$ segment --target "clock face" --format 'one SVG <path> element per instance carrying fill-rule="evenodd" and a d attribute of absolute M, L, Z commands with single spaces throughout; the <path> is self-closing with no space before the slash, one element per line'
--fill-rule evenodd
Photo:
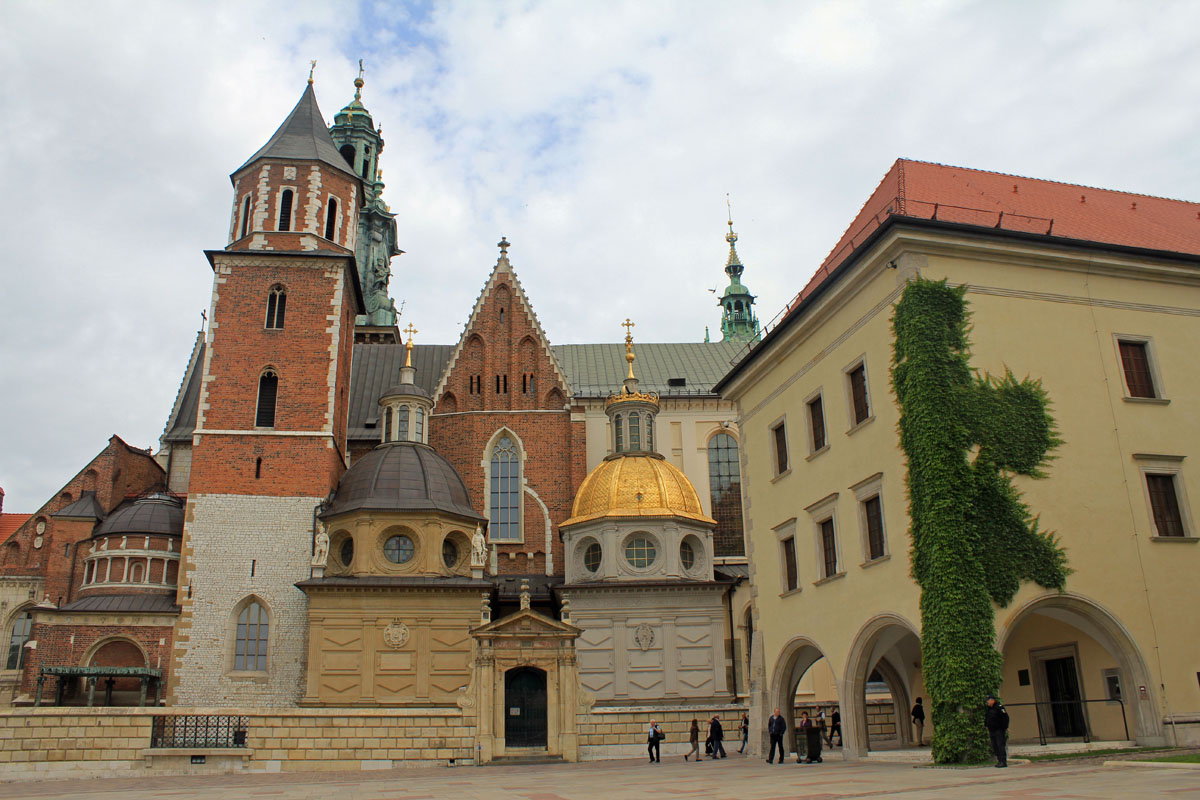
<path fill-rule="evenodd" d="M 39 535 L 44 534 L 46 527 L 46 523 L 43 521 L 38 521 L 36 525 L 36 533 Z"/>

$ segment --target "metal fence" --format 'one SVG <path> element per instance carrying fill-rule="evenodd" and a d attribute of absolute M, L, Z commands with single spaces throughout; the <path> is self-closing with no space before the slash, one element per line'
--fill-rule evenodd
<path fill-rule="evenodd" d="M 1028 709 L 1032 709 L 1039 743 L 1044 746 L 1049 739 L 1093 741 L 1094 737 L 1107 740 L 1115 738 L 1118 731 L 1123 732 L 1123 740 L 1129 740 L 1128 724 L 1123 702 L 1118 699 L 1082 700 L 1073 700 L 1009 703 L 1005 705 L 1014 724 L 1022 715 L 1027 719 Z M 1010 735 L 1015 726 L 1010 725 Z M 1101 704 L 1094 707 L 1087 704 Z"/>
<path fill-rule="evenodd" d="M 246 746 L 249 718 L 245 716 L 199 715 L 153 716 L 150 748 L 183 748 L 192 747 L 215 748 L 238 748 Z"/>

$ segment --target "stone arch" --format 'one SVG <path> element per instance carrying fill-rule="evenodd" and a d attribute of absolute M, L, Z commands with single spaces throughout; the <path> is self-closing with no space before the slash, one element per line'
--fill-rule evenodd
<path fill-rule="evenodd" d="M 81 666 L 144 667 L 150 664 L 149 654 L 141 643 L 126 636 L 113 635 L 100 638 L 87 649 L 81 662 Z M 139 706 L 140 698 L 141 682 L 139 678 L 122 677 L 112 679 L 111 706 Z M 97 698 L 107 695 L 106 678 L 98 678 L 96 688 Z M 86 681 L 80 679 L 80 698 L 86 693 Z"/>
<path fill-rule="evenodd" d="M 867 678 L 877 669 L 892 693 L 898 743 L 902 748 L 912 742 L 908 722 L 908 714 L 921 663 L 919 629 L 905 618 L 893 613 L 884 613 L 871 618 L 860 629 L 852 641 L 843 682 L 846 690 L 841 700 L 842 719 L 845 737 L 844 752 L 848 758 L 864 757 L 870 748 L 867 723 L 866 688 Z"/>
<path fill-rule="evenodd" d="M 788 726 L 785 742 L 786 750 L 792 750 L 790 745 L 795 729 L 794 704 L 797 688 L 805 673 L 819 660 L 826 657 L 825 651 L 810 638 L 802 636 L 792 637 L 781 650 L 766 694 L 768 703 L 761 711 L 761 719 L 751 719 L 752 730 L 758 730 L 760 753 L 767 754 L 769 744 L 766 728 L 767 719 L 778 707 Z"/>
<path fill-rule="evenodd" d="M 1002 655 L 1016 631 L 1033 617 L 1040 615 L 1072 626 L 1098 642 L 1116 662 L 1125 685 L 1124 706 L 1130 734 L 1141 745 L 1165 744 L 1166 739 L 1154 682 L 1145 660 L 1132 635 L 1116 615 L 1095 601 L 1076 593 L 1044 593 L 1010 612 L 998 629 L 996 647 Z"/>

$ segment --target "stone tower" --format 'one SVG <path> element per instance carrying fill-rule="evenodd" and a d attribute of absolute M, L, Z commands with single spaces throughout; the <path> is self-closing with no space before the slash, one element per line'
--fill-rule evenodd
<path fill-rule="evenodd" d="M 733 229 L 733 224 L 731 218 L 728 223 L 730 232 L 725 237 L 730 247 L 725 271 L 729 279 L 729 284 L 725 289 L 719 301 L 722 308 L 721 328 L 723 341 L 748 342 L 756 341 L 760 335 L 759 323 L 753 311 L 754 297 L 740 279 L 744 269 L 738 257 L 735 245 L 738 238 Z"/>
<path fill-rule="evenodd" d="M 230 239 L 224 250 L 206 252 L 215 275 L 194 438 L 177 600 L 182 610 L 177 626 L 169 695 L 173 704 L 291 705 L 298 698 L 305 647 L 305 597 L 293 584 L 308 577 L 317 508 L 335 488 L 346 467 L 348 389 L 355 318 L 364 308 L 355 259 L 364 186 L 335 146 L 319 110 L 310 80 L 299 102 L 265 146 L 233 173 L 234 199 Z"/>

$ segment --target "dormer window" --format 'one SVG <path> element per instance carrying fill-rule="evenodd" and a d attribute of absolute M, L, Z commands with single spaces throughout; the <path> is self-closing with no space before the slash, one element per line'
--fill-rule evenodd
<path fill-rule="evenodd" d="M 289 189 L 285 189 L 282 193 L 280 201 L 277 230 L 281 232 L 291 231 L 291 218 L 294 192 Z"/>
<path fill-rule="evenodd" d="M 265 327 L 269 329 L 283 329 L 284 321 L 286 306 L 286 290 L 280 285 L 276 285 L 270 290 L 267 303 Z"/>

